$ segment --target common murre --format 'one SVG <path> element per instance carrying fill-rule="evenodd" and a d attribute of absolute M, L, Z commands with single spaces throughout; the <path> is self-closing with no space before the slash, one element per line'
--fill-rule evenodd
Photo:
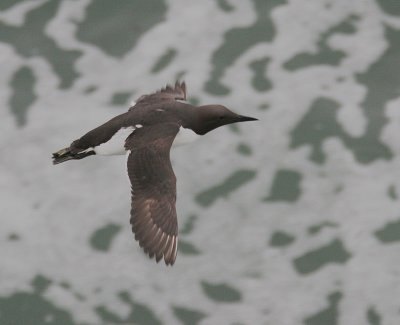
<path fill-rule="evenodd" d="M 177 255 L 178 232 L 177 217 L 175 205 L 176 199 L 176 178 L 170 162 L 170 149 L 174 142 L 185 143 L 185 138 L 179 139 L 179 134 L 190 134 L 190 139 L 203 135 L 223 125 L 240 122 L 258 120 L 255 118 L 239 115 L 220 105 L 194 106 L 178 100 L 186 101 L 186 84 L 177 82 L 174 87 L 168 86 L 154 93 L 141 96 L 131 108 L 126 112 L 113 118 L 102 125 L 90 131 L 74 142 L 68 147 L 60 150 L 53 154 L 53 164 L 57 164 L 74 159 L 81 159 L 91 155 L 104 155 L 127 154 L 127 167 L 131 185 L 132 198 L 131 203 L 131 216 L 130 221 L 135 238 L 151 258 L 155 257 L 158 263 L 163 257 L 166 265 L 173 265 Z"/>

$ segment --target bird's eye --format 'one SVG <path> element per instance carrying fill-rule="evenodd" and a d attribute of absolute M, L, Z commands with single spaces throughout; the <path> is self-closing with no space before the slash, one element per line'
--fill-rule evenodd
<path fill-rule="evenodd" d="M 224 119 L 224 116 L 219 116 L 219 118 L 220 120 Z"/>

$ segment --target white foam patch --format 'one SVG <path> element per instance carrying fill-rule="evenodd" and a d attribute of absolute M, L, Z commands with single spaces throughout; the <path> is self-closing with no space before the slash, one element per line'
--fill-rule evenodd
<path fill-rule="evenodd" d="M 134 127 L 126 127 L 128 128 L 123 128 L 116 132 L 112 138 L 108 141 L 98 146 L 93 148 L 96 154 L 101 155 L 123 155 L 126 153 L 125 146 L 125 142 L 127 138 L 135 129 Z"/>
<path fill-rule="evenodd" d="M 385 324 L 398 324 L 398 275 L 400 270 L 398 242 L 384 245 L 373 234 L 385 224 L 399 219 L 399 200 L 390 198 L 387 193 L 389 186 L 400 193 L 400 133 L 398 103 L 386 107 L 389 121 L 381 137 L 392 145 L 394 157 L 390 160 L 381 159 L 365 166 L 355 160 L 352 152 L 338 139 L 327 139 L 321 147 L 327 158 L 325 164 L 314 164 L 309 158 L 311 146 L 290 149 L 291 132 L 301 120 L 316 97 L 331 96 L 342 104 L 337 120 L 353 135 L 364 133 L 364 118 L 356 110 L 365 97 L 353 79 L 357 74 L 368 70 L 387 48 L 382 20 L 386 15 L 373 0 L 334 1 L 298 0 L 276 7 L 271 14 L 276 32 L 272 42 L 260 42 L 248 49 L 225 71 L 220 82 L 229 86 L 231 91 L 227 96 L 214 96 L 203 90 L 214 67 L 210 59 L 221 47 L 229 30 L 252 26 L 257 18 L 252 1 L 228 0 L 235 9 L 227 13 L 219 9 L 217 1 L 192 2 L 190 6 L 183 0 L 169 1 L 166 19 L 143 35 L 132 51 L 117 59 L 89 44 L 75 39 L 77 26 L 70 17 L 85 17 L 89 0 L 63 2 L 55 17 L 47 24 L 46 33 L 62 48 L 82 51 L 83 55 L 74 65 L 80 76 L 71 88 L 59 89 L 59 78 L 40 55 L 23 62 L 8 43 L 0 43 L 3 70 L 0 76 L 1 131 L 0 178 L 2 217 L 0 254 L 2 258 L 2 280 L 0 284 L 0 297 L 5 298 L 20 290 L 31 291 L 31 281 L 38 273 L 53 281 L 42 297 L 72 315 L 77 323 L 98 324 L 100 319 L 93 306 L 101 305 L 126 320 L 130 306 L 117 295 L 123 290 L 129 292 L 135 302 L 147 306 L 163 323 L 174 324 L 178 321 L 170 305 L 195 309 L 208 315 L 202 322 L 209 324 L 297 324 L 329 307 L 328 295 L 337 290 L 343 293 L 339 308 L 338 324 L 365 324 L 367 310 L 373 306 Z M 133 238 L 129 224 L 130 188 L 123 159 L 91 157 L 55 166 L 51 164 L 50 154 L 78 136 L 91 125 L 96 126 L 117 114 L 115 107 L 104 107 L 114 93 L 132 87 L 138 97 L 162 87 L 179 71 L 185 71 L 189 95 L 198 96 L 205 103 L 221 103 L 245 115 L 259 117 L 261 121 L 238 124 L 240 133 L 232 133 L 225 127 L 213 131 L 196 144 L 173 152 L 174 170 L 178 180 L 177 211 L 180 230 L 192 213 L 197 215 L 193 231 L 181 238 L 199 248 L 200 254 L 188 256 L 178 252 L 177 261 L 172 269 L 148 259 Z M 360 16 L 359 27 L 353 34 L 340 34 L 346 57 L 338 66 L 316 65 L 294 71 L 285 70 L 282 63 L 301 53 L 316 53 L 318 38 L 332 26 L 355 14 Z M 9 85 L 16 71 L 27 64 L 34 70 L 37 100 L 27 113 L 28 124 L 22 128 L 17 127 L 9 106 L 12 90 Z M 301 275 L 293 269 L 293 259 L 330 242 L 338 237 L 352 256 L 346 264 L 331 263 L 312 273 Z M 295 170 L 302 175 L 299 201 L 266 202 L 262 200 L 269 194 L 275 173 L 280 169 Z M 196 204 L 195 195 L 225 182 L 238 169 L 257 170 L 257 177 L 205 208 Z M 201 284 L 204 279 L 215 284 L 226 283 L 241 291 L 242 301 L 216 304 L 203 292 Z M 121 230 L 113 239 L 108 251 L 99 253 L 90 243 L 90 236 L 109 222 L 121 225 Z M 274 84 L 269 92 L 258 92 L 250 83 L 254 75 L 248 63 L 270 57 L 265 74 Z M 171 46 L 177 51 L 177 58 L 158 74 L 148 74 L 155 62 Z M 268 242 L 275 231 L 283 231 L 295 237 L 294 243 L 285 247 L 269 247 Z M 325 220 L 338 224 L 310 236 L 308 228 Z M 245 143 L 253 149 L 250 156 L 239 155 L 235 149 L 238 143 Z M 343 75 L 351 80 L 344 83 L 350 90 L 341 93 L 336 80 Z M 96 85 L 99 90 L 87 95 L 82 92 L 84 85 Z M 69 282 L 71 290 L 59 289 L 59 281 Z M 11 233 L 17 234 L 21 240 L 7 240 Z M 262 103 L 269 103 L 268 110 L 257 110 Z M 85 300 L 75 299 L 74 292 L 84 295 Z M 328 43 L 335 49 L 336 44 L 331 37 Z M 26 11 L 16 7 L 21 18 Z M 352 109 L 352 113 L 341 114 L 344 109 Z"/>

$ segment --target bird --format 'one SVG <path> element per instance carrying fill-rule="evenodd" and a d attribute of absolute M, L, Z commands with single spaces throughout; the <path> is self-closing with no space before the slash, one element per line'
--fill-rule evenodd
<path fill-rule="evenodd" d="M 209 105 L 195 106 L 187 102 L 186 83 L 177 81 L 174 86 L 169 85 L 153 93 L 139 97 L 127 111 L 117 116 L 88 132 L 65 148 L 53 153 L 52 160 L 55 165 L 71 160 L 79 160 L 92 155 L 127 155 L 127 170 L 131 185 L 131 201 L 130 222 L 135 239 L 150 258 L 155 258 L 157 263 L 163 258 L 166 265 L 172 266 L 175 262 L 177 254 L 178 238 L 178 227 L 176 207 L 176 178 L 170 160 L 170 147 L 188 143 L 205 134 L 221 126 L 234 123 L 257 120 L 256 118 L 240 115 L 221 105 Z"/>

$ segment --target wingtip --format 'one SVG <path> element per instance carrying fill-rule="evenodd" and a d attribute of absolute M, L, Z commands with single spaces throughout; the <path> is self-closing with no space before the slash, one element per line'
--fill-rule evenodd
<path fill-rule="evenodd" d="M 65 148 L 64 148 L 56 152 L 52 153 L 52 161 L 53 165 L 55 165 L 59 164 L 68 160 L 74 159 L 73 155 L 72 155 L 69 147 Z"/>
<path fill-rule="evenodd" d="M 186 97 L 186 85 L 185 81 L 182 81 L 181 84 L 181 88 L 184 94 L 184 100 L 188 99 Z"/>
<path fill-rule="evenodd" d="M 154 232 L 154 226 L 146 235 L 146 231 L 143 231 L 146 227 L 141 228 L 142 231 L 135 230 L 135 224 L 134 222 L 132 229 L 135 234 L 135 239 L 143 250 L 146 255 L 151 259 L 155 259 L 156 263 L 159 263 L 163 259 L 166 266 L 173 266 L 175 262 L 177 254 L 177 236 L 173 235 L 167 235 L 166 233 L 158 231 Z"/>

